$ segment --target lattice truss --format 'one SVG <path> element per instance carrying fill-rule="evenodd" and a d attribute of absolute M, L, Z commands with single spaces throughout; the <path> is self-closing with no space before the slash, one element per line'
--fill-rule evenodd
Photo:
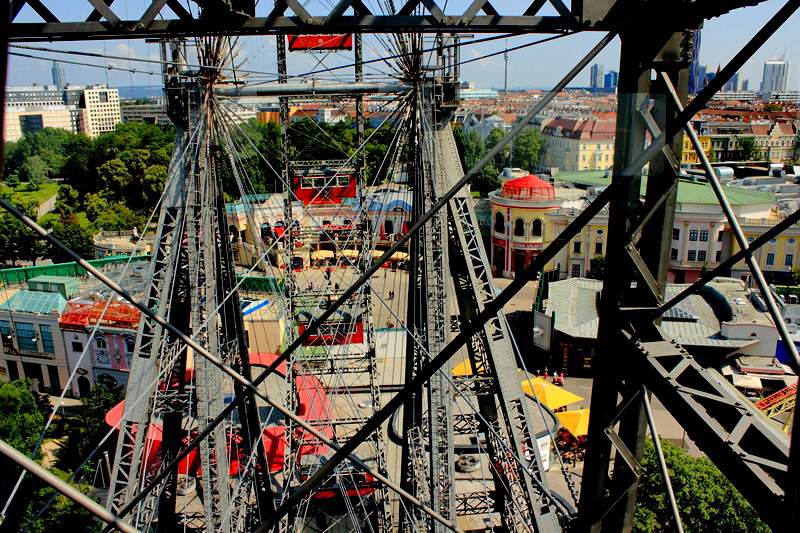
<path fill-rule="evenodd" d="M 622 531 L 630 526 L 649 409 L 646 397 L 652 392 L 776 530 L 792 530 L 793 513 L 775 514 L 774 509 L 796 501 L 797 472 L 789 464 L 790 439 L 711 370 L 704 368 L 656 327 L 661 314 L 735 261 L 747 258 L 800 372 L 800 361 L 751 254 L 800 217 L 796 213 L 752 243 L 746 243 L 688 121 L 799 4 L 791 0 L 684 110 L 693 29 L 706 19 L 755 2 L 684 1 L 679 11 L 672 2 L 586 1 L 537 0 L 506 16 L 485 0 L 476 0 L 450 16 L 434 0 L 389 3 L 386 12 L 374 13 L 362 1 L 342 0 L 333 7 L 279 0 L 259 14 L 252 2 L 154 0 L 136 20 L 120 20 L 110 0 L 87 0 L 88 17 L 80 21 L 58 20 L 43 0 L 11 1 L 11 41 L 266 34 L 407 32 L 396 39 L 397 69 L 409 82 L 384 91 L 398 93 L 398 125 L 391 152 L 383 178 L 403 162 L 415 191 L 412 227 L 380 256 L 363 207 L 368 184 L 361 152 L 335 164 L 337 175 L 353 167 L 363 205 L 346 232 L 326 235 L 340 252 L 356 241 L 359 252 L 347 265 L 354 273 L 340 289 L 304 290 L 311 277 L 292 268 L 296 242 L 325 234 L 322 222 L 314 237 L 290 223 L 301 215 L 314 219 L 314 212 L 298 206 L 288 145 L 288 108 L 295 96 L 287 84 L 280 102 L 282 154 L 269 161 L 286 196 L 283 217 L 288 226 L 282 238 L 258 244 L 262 262 L 272 257 L 286 268 L 285 293 L 276 295 L 286 330 L 281 351 L 252 379 L 217 172 L 228 164 L 244 195 L 248 187 L 237 153 L 252 148 L 215 97 L 214 84 L 230 51 L 229 40 L 205 37 L 197 41 L 202 83 L 176 77 L 166 80 L 178 105 L 173 117 L 179 127 L 168 185 L 160 210 L 147 299 L 140 303 L 125 293 L 145 313 L 140 325 L 109 490 L 108 509 L 136 526 L 224 531 L 460 530 L 461 521 L 477 517 L 486 530 L 559 531 L 558 512 L 578 531 Z M 622 43 L 614 181 L 500 296 L 495 292 L 466 184 L 617 35 Z M 600 343 L 615 349 L 597 357 L 589 451 L 577 515 L 551 497 L 535 437 L 552 430 L 535 413 L 541 408 L 521 391 L 516 353 L 501 307 L 607 204 L 611 205 L 607 266 L 620 274 L 604 283 Z M 591 29 L 609 33 L 474 169 L 462 169 L 448 121 L 447 83 L 457 82 L 458 56 L 439 51 L 440 69 L 427 76 L 419 33 L 464 31 L 566 33 Z M 668 303 L 664 301 L 667 232 L 672 224 L 683 129 L 696 148 L 742 251 Z M 408 312 L 404 316 L 405 353 L 401 382 L 389 394 L 378 353 L 373 313 L 387 302 L 371 288 L 371 277 L 403 246 L 409 251 Z M 281 468 L 269 473 L 262 433 L 276 416 L 283 416 L 286 439 Z M 201 463 L 196 478 L 203 497 L 182 500 L 183 464 L 193 458 Z M 353 334 L 356 321 L 329 322 L 337 311 L 362 316 L 363 340 L 344 348 L 329 339 Z M 478 456 L 484 468 L 466 484 L 453 469 L 462 451 Z M 359 148 L 366 142 L 361 96 L 355 96 Z M 451 360 L 467 358 L 473 375 L 453 378 Z M 329 399 L 313 404 L 314 416 L 301 416 L 304 397 L 317 394 Z M 287 82 L 285 43 L 278 45 L 279 82 Z M 361 35 L 357 35 L 355 84 L 361 83 Z M 42 22 L 16 22 L 26 5 Z M 650 164 L 644 203 L 640 199 L 642 168 Z M 311 348 L 307 341 L 321 330 L 329 336 Z"/>

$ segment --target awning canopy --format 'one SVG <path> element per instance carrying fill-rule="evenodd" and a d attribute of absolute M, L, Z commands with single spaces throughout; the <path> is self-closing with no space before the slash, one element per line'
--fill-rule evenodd
<path fill-rule="evenodd" d="M 760 378 L 753 376 L 745 374 L 733 374 L 733 384 L 738 387 L 750 389 L 762 389 L 763 387 L 762 383 Z"/>

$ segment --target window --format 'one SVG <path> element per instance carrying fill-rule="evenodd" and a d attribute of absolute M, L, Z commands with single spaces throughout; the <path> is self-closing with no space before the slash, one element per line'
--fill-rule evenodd
<path fill-rule="evenodd" d="M 787 240 L 787 244 L 795 244 L 795 240 L 794 238 L 790 238 Z"/>
<path fill-rule="evenodd" d="M 131 354 L 134 352 L 135 346 L 135 338 L 133 337 L 126 337 L 125 340 L 125 347 L 126 353 Z"/>
<path fill-rule="evenodd" d="M 586 154 L 582 155 L 582 159 L 580 160 L 585 161 L 586 161 L 586 155 L 584 155 Z"/>
<path fill-rule="evenodd" d="M 577 253 L 576 254 L 581 252 L 581 241 L 574 241 L 573 244 L 573 253 Z"/>
<path fill-rule="evenodd" d="M 71 344 L 72 346 L 72 350 L 76 352 L 81 352 L 83 351 L 83 347 L 82 343 L 73 341 Z"/>
<path fill-rule="evenodd" d="M 99 350 L 106 350 L 107 348 L 107 344 L 106 339 L 103 335 L 95 337 L 94 342 L 95 340 L 95 347 Z"/>
<path fill-rule="evenodd" d="M 769 242 L 772 244 L 773 244 L 777 243 L 777 239 L 775 238 L 771 238 Z"/>
<path fill-rule="evenodd" d="M 788 267 L 792 267 L 793 265 L 793 254 L 786 254 L 784 264 L 784 266 Z"/>
<path fill-rule="evenodd" d="M 39 324 L 42 342 L 42 351 L 49 353 L 55 353 L 53 339 L 50 325 Z"/>
<path fill-rule="evenodd" d="M 581 265 L 579 264 L 573 264 L 572 266 L 571 277 L 576 278 L 582 277 L 581 276 Z"/>
<path fill-rule="evenodd" d="M 495 218 L 494 231 L 497 232 L 504 233 L 505 229 L 504 218 L 502 214 L 502 213 L 497 212 L 499 213 L 496 213 Z"/>
<path fill-rule="evenodd" d="M 595 254 L 602 254 L 603 252 L 603 243 L 601 242 L 597 242 L 599 243 L 595 243 L 595 251 L 594 249 Z"/>
<path fill-rule="evenodd" d="M 514 229 L 514 235 L 517 236 L 524 236 L 524 221 L 520 218 L 519 218 L 515 220 Z"/>
<path fill-rule="evenodd" d="M 33 324 L 16 322 L 15 324 L 17 332 L 19 348 L 21 350 L 38 351 L 38 341 L 35 328 Z"/>
<path fill-rule="evenodd" d="M 697 241 L 698 239 L 698 230 L 692 229 L 694 230 L 690 230 L 689 239 L 691 241 Z"/>
<path fill-rule="evenodd" d="M 721 230 L 717 235 L 717 242 L 722 242 L 723 238 L 723 233 Z"/>
<path fill-rule="evenodd" d="M 696 259 L 696 250 L 689 250 L 687 254 L 687 260 L 690 261 L 695 261 Z"/>
<path fill-rule="evenodd" d="M 9 321 L 1 320 L 0 323 L 0 334 L 3 335 L 10 335 L 11 333 L 11 326 Z"/>
<path fill-rule="evenodd" d="M 773 253 L 768 253 L 766 259 L 766 265 L 770 266 L 773 265 L 774 265 L 775 254 Z"/>
<path fill-rule="evenodd" d="M 708 238 L 709 234 L 708 230 L 701 230 L 699 235 L 700 239 L 700 241 L 704 241 L 702 242 L 708 241 Z"/>
<path fill-rule="evenodd" d="M 722 252 L 720 251 L 716 251 L 715 260 L 716 262 L 720 262 L 721 260 L 721 256 Z"/>
<path fill-rule="evenodd" d="M 536 219 L 532 222 L 531 231 L 532 236 L 542 236 L 543 232 L 543 225 L 541 220 L 540 219 Z"/>
<path fill-rule="evenodd" d="M 680 230 L 677 228 L 673 228 L 672 235 L 672 239 L 675 240 L 679 240 L 680 236 Z"/>
<path fill-rule="evenodd" d="M 705 262 L 706 260 L 706 253 L 708 253 L 704 250 L 699 250 L 697 256 L 697 260 L 701 262 Z"/>
<path fill-rule="evenodd" d="M 677 260 L 678 258 L 678 249 L 674 248 L 671 249 L 670 259 L 673 260 Z"/>

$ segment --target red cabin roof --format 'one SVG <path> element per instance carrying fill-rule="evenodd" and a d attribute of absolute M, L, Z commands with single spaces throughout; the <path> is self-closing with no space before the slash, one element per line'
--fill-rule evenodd
<path fill-rule="evenodd" d="M 506 198 L 514 199 L 540 201 L 550 201 L 555 199 L 555 194 L 553 185 L 542 179 L 533 174 L 511 180 L 503 184 L 502 189 L 502 196 Z"/>

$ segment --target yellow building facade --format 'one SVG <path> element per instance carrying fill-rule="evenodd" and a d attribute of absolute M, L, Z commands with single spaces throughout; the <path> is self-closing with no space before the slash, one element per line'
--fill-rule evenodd
<path fill-rule="evenodd" d="M 563 171 L 605 170 L 613 165 L 615 122 L 607 120 L 575 119 L 557 118 L 547 123 L 542 130 L 542 136 L 545 142 L 545 152 L 540 163 L 543 168 L 557 168 Z"/>
<path fill-rule="evenodd" d="M 684 135 L 681 159 L 681 163 L 694 164 L 700 164 L 700 159 L 695 151 L 689 136 Z M 697 136 L 704 154 L 709 154 L 711 149 L 711 138 L 708 136 Z"/>

